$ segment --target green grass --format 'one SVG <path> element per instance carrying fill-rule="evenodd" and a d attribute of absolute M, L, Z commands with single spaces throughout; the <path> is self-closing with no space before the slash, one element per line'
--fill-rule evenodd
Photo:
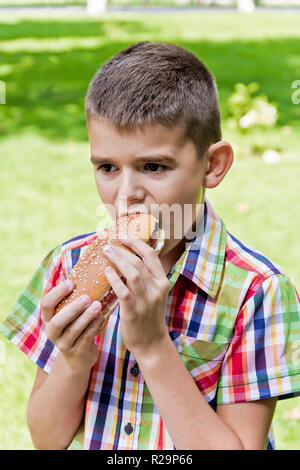
<path fill-rule="evenodd" d="M 88 0 L 11 0 L 10 2 L 7 0 L 0 0 L 0 6 L 45 6 L 62 5 L 86 5 Z M 168 5 L 172 6 L 177 4 L 177 2 L 173 0 L 107 0 L 107 3 L 116 5 L 117 4 L 140 5 L 144 6 L 151 5 Z M 300 3 L 299 0 L 277 0 L 273 1 L 269 0 L 260 0 L 255 3 L 259 6 L 282 6 L 286 7 L 298 5 L 299 7 Z M 198 5 L 197 0 L 186 0 L 181 4 L 188 5 Z M 236 4 L 236 0 L 227 0 L 226 6 L 232 6 Z M 220 6 L 224 7 L 224 2 L 220 2 L 217 0 L 215 0 L 215 6 Z M 207 6 L 204 1 L 201 6 Z"/>
<path fill-rule="evenodd" d="M 73 5 L 85 5 L 88 3 L 84 0 L 11 0 L 10 2 L 7 0 L 0 0 L 0 6 L 49 6 L 64 5 L 68 6 Z"/>
<path fill-rule="evenodd" d="M 221 186 L 206 193 L 232 234 L 260 250 L 285 269 L 300 290 L 298 235 L 300 230 L 298 193 L 300 174 L 299 154 L 300 106 L 291 104 L 291 83 L 299 77 L 300 44 L 299 14 L 258 13 L 251 16 L 230 12 L 168 15 L 168 22 L 163 15 L 108 14 L 101 20 L 74 16 L 68 19 L 50 18 L 0 17 L 0 79 L 6 84 L 6 105 L 0 105 L 0 235 L 2 243 L 0 321 L 4 319 L 11 306 L 45 254 L 58 243 L 79 234 L 96 230 L 98 220 L 96 213 L 99 202 L 89 158 L 89 146 L 84 118 L 84 98 L 89 81 L 103 62 L 128 45 L 141 40 L 163 40 L 180 44 L 195 53 L 207 63 L 217 79 L 222 110 L 236 82 L 258 81 L 262 93 L 278 105 L 280 116 L 277 128 L 254 136 L 283 147 L 281 163 L 274 165 L 266 165 L 259 159 L 237 158 Z M 7 341 L 0 338 L 0 449 L 31 449 L 32 445 L 26 425 L 26 406 L 36 366 Z M 300 399 L 279 401 L 274 423 L 277 448 L 291 449 L 300 447 L 300 422 L 287 417 L 287 412 L 300 404 Z M 223 138 L 233 142 L 238 154 L 243 155 L 245 140 L 232 133 L 224 121 Z M 241 214 L 237 208 L 240 202 L 248 203 L 250 211 Z M 288 133 L 282 131 L 283 126 L 288 126 Z"/>

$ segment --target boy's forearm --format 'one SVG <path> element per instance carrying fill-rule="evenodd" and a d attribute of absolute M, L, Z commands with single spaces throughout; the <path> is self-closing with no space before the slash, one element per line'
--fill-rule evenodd
<path fill-rule="evenodd" d="M 28 425 L 34 445 L 39 449 L 63 449 L 67 448 L 75 434 L 81 422 L 83 412 L 85 403 L 85 396 L 89 381 L 90 369 L 83 371 L 74 371 L 70 369 L 63 356 L 59 353 L 54 363 L 51 371 L 43 384 L 32 395 L 29 402 L 27 412 Z"/>
<path fill-rule="evenodd" d="M 158 409 L 176 449 L 242 449 L 243 447 L 239 439 L 234 433 L 218 416 L 205 400 L 182 361 L 170 338 L 166 337 L 162 345 L 152 353 L 143 355 L 135 355 L 151 395 Z"/>

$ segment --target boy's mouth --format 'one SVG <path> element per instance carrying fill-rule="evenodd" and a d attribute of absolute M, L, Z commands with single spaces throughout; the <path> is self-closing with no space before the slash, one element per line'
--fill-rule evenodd
<path fill-rule="evenodd" d="M 120 216 L 120 217 L 125 216 L 131 215 L 134 214 L 139 214 L 142 212 L 140 211 L 125 211 L 121 213 Z"/>

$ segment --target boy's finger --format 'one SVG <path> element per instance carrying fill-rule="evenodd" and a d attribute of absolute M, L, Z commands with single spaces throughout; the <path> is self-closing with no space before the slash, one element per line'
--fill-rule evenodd
<path fill-rule="evenodd" d="M 50 320 L 47 325 L 47 333 L 50 340 L 54 341 L 60 337 L 64 329 L 86 310 L 91 303 L 90 297 L 86 295 L 83 295 L 66 306 L 55 315 Z"/>
<path fill-rule="evenodd" d="M 165 277 L 165 273 L 162 265 L 155 250 L 142 240 L 137 238 L 126 237 L 126 234 L 120 233 L 119 238 L 120 242 L 125 245 L 132 249 L 142 260 L 153 278 L 160 280 Z M 129 253 L 131 257 L 133 255 L 128 251 L 123 255 L 128 257 L 127 253 Z"/>
<path fill-rule="evenodd" d="M 90 323 L 80 335 L 77 340 L 74 346 L 78 346 L 78 348 L 82 348 L 82 350 L 86 349 L 86 345 L 93 341 L 94 337 L 98 334 L 100 326 L 102 322 L 102 312 L 100 312 L 98 317 L 91 321 Z"/>
<path fill-rule="evenodd" d="M 102 319 L 102 315 L 101 310 L 102 306 L 100 302 L 95 301 L 64 330 L 59 340 L 64 343 L 68 349 L 72 347 L 76 341 L 86 329 L 91 329 L 93 322 L 99 320 L 99 318 Z"/>
<path fill-rule="evenodd" d="M 42 322 L 46 322 L 50 320 L 54 314 L 55 307 L 61 300 L 73 290 L 74 285 L 72 281 L 66 280 L 56 286 L 50 291 L 42 297 L 41 303 L 41 307 L 42 311 L 41 310 Z"/>

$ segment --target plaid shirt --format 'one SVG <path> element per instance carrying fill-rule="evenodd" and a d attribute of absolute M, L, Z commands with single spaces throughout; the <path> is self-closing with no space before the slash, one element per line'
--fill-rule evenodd
<path fill-rule="evenodd" d="M 228 232 L 206 197 L 201 231 L 173 267 L 169 275 L 170 289 L 166 310 L 166 322 L 170 336 L 176 347 L 181 358 L 208 404 L 215 410 L 218 404 L 229 404 L 257 400 L 269 397 L 288 398 L 300 393 L 300 301 L 295 288 L 283 270 L 258 251 L 242 243 Z M 94 338 L 99 350 L 99 358 L 91 371 L 83 421 L 69 449 L 175 449 L 174 445 L 146 385 L 133 355 L 126 349 L 121 337 L 118 306 L 111 316 L 103 334 Z M 48 253 L 21 294 L 0 329 L 1 333 L 10 340 L 47 373 L 51 371 L 58 349 L 47 337 L 40 315 L 40 297 L 66 278 L 87 246 L 98 234 L 94 232 L 81 235 L 57 246 Z M 271 428 L 268 439 L 268 449 L 275 448 Z"/>

